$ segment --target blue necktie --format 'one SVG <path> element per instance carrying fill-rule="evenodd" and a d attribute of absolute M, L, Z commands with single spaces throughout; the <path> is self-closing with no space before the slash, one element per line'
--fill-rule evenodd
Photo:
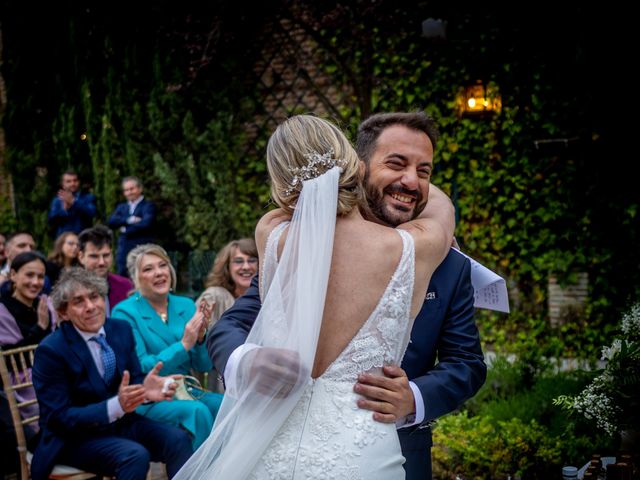
<path fill-rule="evenodd" d="M 91 338 L 90 340 L 94 341 L 101 346 L 101 355 L 103 363 L 104 371 L 103 379 L 108 385 L 114 377 L 116 368 L 116 358 L 113 350 L 107 342 L 105 336 L 99 335 Z"/>

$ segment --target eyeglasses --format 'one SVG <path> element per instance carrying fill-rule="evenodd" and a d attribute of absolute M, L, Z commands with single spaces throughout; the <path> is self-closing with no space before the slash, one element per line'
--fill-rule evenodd
<path fill-rule="evenodd" d="M 250 257 L 245 260 L 244 258 L 235 258 L 230 261 L 234 265 L 240 266 L 244 265 L 245 261 L 251 265 L 256 265 L 258 262 L 258 258 L 254 257 Z"/>

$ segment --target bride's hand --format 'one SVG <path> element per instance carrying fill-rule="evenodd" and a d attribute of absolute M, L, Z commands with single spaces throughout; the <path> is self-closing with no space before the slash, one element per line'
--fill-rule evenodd
<path fill-rule="evenodd" d="M 309 375 L 309 370 L 302 365 L 298 353 L 294 351 L 268 347 L 260 347 L 249 352 L 243 360 L 249 369 L 249 381 L 253 384 L 256 391 L 262 394 L 279 398 L 287 397 L 295 389 L 304 384 Z"/>

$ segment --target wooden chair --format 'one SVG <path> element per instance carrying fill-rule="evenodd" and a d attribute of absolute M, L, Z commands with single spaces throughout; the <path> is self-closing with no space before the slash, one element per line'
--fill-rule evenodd
<path fill-rule="evenodd" d="M 16 397 L 16 392 L 23 390 L 25 391 L 33 386 L 31 374 L 31 367 L 33 363 L 36 344 L 8 350 L 0 350 L 0 374 L 9 406 L 17 441 L 17 449 L 20 457 L 21 473 L 20 480 L 30 480 L 29 470 L 31 455 L 27 448 L 24 426 L 37 423 L 40 415 L 36 415 L 21 419 L 20 409 L 37 404 L 37 399 L 21 401 Z M 96 477 L 98 475 L 63 465 L 56 465 L 50 475 L 50 479 L 83 480 Z M 16 382 L 12 382 L 12 376 L 17 377 Z"/>

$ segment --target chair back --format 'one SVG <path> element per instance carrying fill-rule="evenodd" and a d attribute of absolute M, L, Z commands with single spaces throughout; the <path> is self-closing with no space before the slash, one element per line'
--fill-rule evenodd
<path fill-rule="evenodd" d="M 0 373 L 4 390 L 9 407 L 17 442 L 17 448 L 20 460 L 22 480 L 29 480 L 29 464 L 27 458 L 27 442 L 24 430 L 24 426 L 36 423 L 40 415 L 30 415 L 23 419 L 20 412 L 30 406 L 37 404 L 37 399 L 21 400 L 19 392 L 26 392 L 33 388 L 31 369 L 34 359 L 34 352 L 38 345 L 29 345 L 3 351 L 0 347 Z"/>
<path fill-rule="evenodd" d="M 37 409 L 32 408 L 37 405 L 37 400 L 33 391 L 33 386 L 31 369 L 34 363 L 35 351 L 38 346 L 34 344 L 17 348 L 4 350 L 0 347 L 0 373 L 4 390 L 10 410 L 16 437 L 21 469 L 21 480 L 30 480 L 30 464 L 32 455 L 27 449 L 27 441 L 24 430 L 25 426 L 38 422 L 39 414 L 33 414 Z M 73 467 L 56 464 L 48 478 L 59 480 L 85 480 L 102 477 L 93 473 L 83 471 Z M 24 413 L 25 418 L 21 418 Z"/>

